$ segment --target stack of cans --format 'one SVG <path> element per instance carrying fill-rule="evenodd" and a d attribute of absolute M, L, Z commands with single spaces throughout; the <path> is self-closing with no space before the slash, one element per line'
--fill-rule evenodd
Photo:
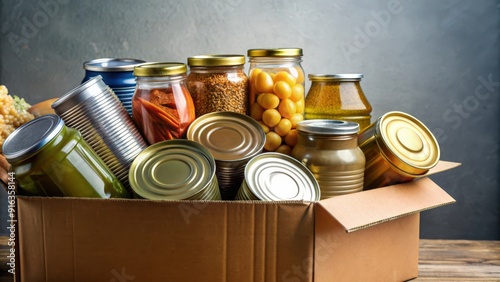
<path fill-rule="evenodd" d="M 135 91 L 136 84 L 133 72 L 135 66 L 145 63 L 145 61 L 136 59 L 124 58 L 101 58 L 85 62 L 83 66 L 85 70 L 85 76 L 82 82 L 83 83 L 100 74 L 105 84 L 111 88 L 122 104 L 130 115 L 132 114 L 132 98 Z"/>
<path fill-rule="evenodd" d="M 150 146 L 138 155 L 132 164 L 129 174 L 130 183 L 133 190 L 139 197 L 152 200 L 221 200 L 217 179 L 215 175 L 215 160 L 209 151 L 203 146 L 196 142 L 183 139 L 162 141 Z"/>
<path fill-rule="evenodd" d="M 148 146 L 127 112 L 113 92 L 103 81 L 101 76 L 96 76 L 67 93 L 61 97 L 52 104 L 52 108 L 64 121 L 67 126 L 79 130 L 85 140 L 120 181 L 125 188 L 129 189 L 128 177 L 128 173 L 131 163 L 138 154 Z"/>
<path fill-rule="evenodd" d="M 187 139 L 197 142 L 203 145 L 211 152 L 215 159 L 217 168 L 216 173 L 223 200 L 234 200 L 235 196 L 243 180 L 245 166 L 250 159 L 258 154 L 262 153 L 265 142 L 265 134 L 263 129 L 257 121 L 250 117 L 243 114 L 232 112 L 211 112 L 203 115 L 197 118 L 190 126 L 187 133 Z"/>
<path fill-rule="evenodd" d="M 273 152 L 269 152 L 260 154 L 252 158 L 247 164 L 245 168 L 245 178 L 236 196 L 237 200 L 287 201 L 305 201 L 312 202 L 319 201 L 321 197 L 321 193 L 319 185 L 311 171 L 301 163 L 295 159 L 284 154 Z"/>

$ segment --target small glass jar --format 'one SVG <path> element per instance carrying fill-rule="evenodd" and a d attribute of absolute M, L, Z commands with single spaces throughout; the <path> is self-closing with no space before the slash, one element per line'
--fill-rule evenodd
<path fill-rule="evenodd" d="M 175 139 L 180 139 L 184 138 L 188 127 L 195 118 L 195 109 L 192 98 L 188 90 L 185 82 L 186 78 L 187 66 L 183 63 L 149 63 L 138 66 L 134 68 L 134 76 L 136 76 L 136 89 L 132 101 L 132 116 L 135 123 L 147 141 L 150 145 L 161 141 Z"/>
<path fill-rule="evenodd" d="M 248 93 L 248 79 L 243 68 L 245 61 L 244 55 L 201 55 L 188 58 L 188 65 L 190 69 L 189 75 L 187 76 L 186 83 L 193 100 L 195 106 L 196 118 L 207 113 L 223 111 L 234 112 L 242 114 L 247 114 Z"/>
<path fill-rule="evenodd" d="M 262 125 L 266 133 L 266 140 L 265 151 L 274 151 L 284 153 L 289 155 L 297 140 L 297 133 L 296 129 L 297 123 L 304 119 L 303 113 L 305 104 L 304 77 L 304 71 L 301 65 L 303 51 L 299 48 L 282 48 L 280 49 L 252 49 L 248 50 L 249 63 L 249 91 L 250 95 L 249 99 L 250 115 Z"/>
<path fill-rule="evenodd" d="M 359 123 L 361 130 L 371 124 L 371 114 L 372 108 L 361 87 L 360 82 L 363 76 L 362 74 L 311 74 L 308 76 L 311 81 L 311 85 L 305 100 L 305 119 L 326 119 L 350 121 Z"/>
<path fill-rule="evenodd" d="M 363 185 L 365 166 L 366 161 L 363 152 L 358 146 L 358 138 L 359 125 L 354 122 L 350 122 L 335 120 L 306 120 L 298 124 L 299 135 L 297 144 L 292 151 L 292 157 L 300 161 L 310 169 L 319 184 L 321 191 L 321 198 L 325 199 L 330 197 L 362 191 Z"/>
<path fill-rule="evenodd" d="M 39 117 L 25 124 L 14 131 L 5 141 L 3 148 L 3 153 L 12 166 L 11 167 L 23 193 L 28 195 L 47 196 L 92 197 L 103 198 L 128 198 L 129 194 L 120 182 L 99 157 L 88 145 L 77 130 L 66 126 L 61 118 L 53 114 Z"/>

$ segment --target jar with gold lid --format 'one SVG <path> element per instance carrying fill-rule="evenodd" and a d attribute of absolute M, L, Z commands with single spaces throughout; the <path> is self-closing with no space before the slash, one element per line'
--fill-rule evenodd
<path fill-rule="evenodd" d="M 303 115 L 305 102 L 304 79 L 304 71 L 301 64 L 303 53 L 301 48 L 279 48 L 275 49 L 249 49 L 247 55 L 250 63 L 249 72 L 249 93 L 250 116 L 259 122 L 266 133 L 266 143 L 264 147 L 265 151 L 274 151 L 287 154 L 289 155 L 296 143 L 297 139 L 296 124 L 304 119 Z"/>
<path fill-rule="evenodd" d="M 195 107 L 196 117 L 213 112 L 234 112 L 242 114 L 247 114 L 248 98 L 248 79 L 244 70 L 245 57 L 242 55 L 221 54 L 223 55 L 203 55 L 193 56 L 188 58 L 189 74 L 186 80 L 187 87 L 193 99 Z"/>
<path fill-rule="evenodd" d="M 358 123 L 336 120 L 317 119 L 301 121 L 298 125 L 298 142 L 292 151 L 292 157 L 302 162 L 314 175 L 320 187 L 322 199 L 340 195 L 362 191 L 365 166 L 365 157 L 358 145 L 357 140 L 359 128 Z"/>
<path fill-rule="evenodd" d="M 440 149 L 436 139 L 431 132 L 421 121 L 410 115 L 402 112 L 393 111 L 385 114 L 380 117 L 376 121 L 359 133 L 358 142 L 361 149 L 364 153 L 366 157 L 366 165 L 364 186 L 364 190 L 382 187 L 412 180 L 421 176 L 438 163 L 440 156 Z"/>
<path fill-rule="evenodd" d="M 359 123 L 361 130 L 371 124 L 371 114 L 372 108 L 361 87 L 360 82 L 363 77 L 363 74 L 309 74 L 311 85 L 305 100 L 305 119 L 327 119 L 351 121 Z"/>

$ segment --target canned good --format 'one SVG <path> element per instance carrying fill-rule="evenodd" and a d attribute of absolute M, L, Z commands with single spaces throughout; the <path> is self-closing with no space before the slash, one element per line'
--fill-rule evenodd
<path fill-rule="evenodd" d="M 303 163 L 306 167 L 310 169 L 320 186 L 322 199 L 340 195 L 362 191 L 365 166 L 365 157 L 362 151 L 358 146 L 357 139 L 359 128 L 359 123 L 336 120 L 315 119 L 303 121 L 298 124 L 298 142 L 292 152 L 292 157 Z"/>
<path fill-rule="evenodd" d="M 295 144 L 297 139 L 296 124 L 304 119 L 303 114 L 305 103 L 304 96 L 304 71 L 301 65 L 302 57 L 302 49 L 298 48 L 281 48 L 279 49 L 254 49 L 248 50 L 248 55 L 250 64 L 249 73 L 249 85 L 250 95 L 249 99 L 250 111 L 250 116 L 259 122 L 265 130 L 266 134 L 266 143 L 264 147 L 266 151 L 276 151 L 289 155 Z"/>
<path fill-rule="evenodd" d="M 271 152 L 267 152 L 258 155 L 252 158 L 247 164 L 245 168 L 245 177 L 239 190 L 236 197 L 236 200 L 286 201 L 318 201 L 321 197 L 321 192 L 318 183 L 312 173 L 301 163 L 291 157 L 281 153 Z"/>
<path fill-rule="evenodd" d="M 190 126 L 187 133 L 187 139 L 198 142 L 206 147 L 214 157 L 216 162 L 216 172 L 223 201 L 224 200 L 233 200 L 235 197 L 244 177 L 244 171 L 246 163 L 253 157 L 262 152 L 265 140 L 265 134 L 261 126 L 253 119 L 243 114 L 231 112 L 212 112 L 204 115 L 196 119 Z"/>
<path fill-rule="evenodd" d="M 145 63 L 145 61 L 136 59 L 126 58 L 99 58 L 84 62 L 83 67 L 85 71 L 85 75 L 81 83 L 83 83 L 99 75 L 101 76 L 105 84 L 111 88 L 122 104 L 130 115 L 132 114 L 132 97 L 134 93 L 136 84 L 134 75 L 133 74 L 133 70 L 135 66 Z"/>
<path fill-rule="evenodd" d="M 187 58 L 190 72 L 186 79 L 186 83 L 194 103 L 197 118 L 207 113 L 222 111 L 236 112 L 242 114 L 247 114 L 248 92 L 248 79 L 243 69 L 245 61 L 244 55 L 200 55 Z"/>
<path fill-rule="evenodd" d="M 129 194 L 116 177 L 94 151 L 90 148 L 77 130 L 66 126 L 60 117 L 53 114 L 48 114 L 35 119 L 23 125 L 14 131 L 5 141 L 3 145 L 3 153 L 11 167 L 20 186 L 20 190 L 29 195 L 47 196 L 93 197 L 102 198 L 128 198 Z"/>
<path fill-rule="evenodd" d="M 129 173 L 129 177 L 132 189 L 139 196 L 146 199 L 157 200 L 220 200 L 221 198 L 215 173 L 215 161 L 212 155 L 205 147 L 198 143 L 193 141 L 183 139 L 162 141 L 150 146 L 138 155 L 132 165 Z"/>
<path fill-rule="evenodd" d="M 311 85 L 305 100 L 305 119 L 327 119 L 351 121 L 359 123 L 361 130 L 371 124 L 371 114 L 372 108 L 361 87 L 360 82 L 363 77 L 363 74 L 309 74 Z"/>
<path fill-rule="evenodd" d="M 401 112 L 393 111 L 385 114 L 380 117 L 373 123 L 359 134 L 358 141 L 359 145 L 366 157 L 366 165 L 364 181 L 364 189 L 371 189 L 385 186 L 412 180 L 424 174 L 438 163 L 440 156 L 440 149 L 436 139 L 431 132 L 424 124 L 414 117 L 408 114 Z"/>
<path fill-rule="evenodd" d="M 55 113 L 61 117 L 67 126 L 74 128 L 80 131 L 83 137 L 88 144 L 104 162 L 113 173 L 121 182 L 126 189 L 130 189 L 128 181 L 128 170 L 133 160 L 147 145 L 140 133 L 133 122 L 130 116 L 109 87 L 103 82 L 102 77 L 99 75 L 83 83 L 69 92 L 62 96 L 51 105 Z"/>
<path fill-rule="evenodd" d="M 182 63 L 149 63 L 138 66 L 134 68 L 134 73 L 137 83 L 136 88 L 132 101 L 132 116 L 137 126 L 150 145 L 164 140 L 179 139 L 184 138 L 188 127 L 195 118 L 195 110 L 192 98 L 185 84 L 187 66 Z"/>

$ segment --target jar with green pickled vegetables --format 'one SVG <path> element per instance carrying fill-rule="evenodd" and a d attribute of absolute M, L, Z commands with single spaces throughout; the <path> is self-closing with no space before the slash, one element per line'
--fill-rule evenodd
<path fill-rule="evenodd" d="M 3 154 L 11 164 L 11 169 L 22 193 L 27 195 L 46 196 L 60 196 L 106 198 L 128 198 L 130 195 L 120 182 L 99 157 L 89 146 L 82 137 L 78 130 L 65 126 L 64 122 L 59 116 L 52 114 L 39 117 L 25 124 L 14 131 L 5 141 L 3 145 Z"/>
<path fill-rule="evenodd" d="M 165 140 L 180 139 L 184 138 L 188 127 L 195 120 L 195 110 L 194 103 L 186 84 L 187 65 L 183 63 L 149 63 L 134 67 L 134 75 L 136 78 L 136 89 L 132 101 L 132 116 L 136 125 L 150 145 Z"/>

